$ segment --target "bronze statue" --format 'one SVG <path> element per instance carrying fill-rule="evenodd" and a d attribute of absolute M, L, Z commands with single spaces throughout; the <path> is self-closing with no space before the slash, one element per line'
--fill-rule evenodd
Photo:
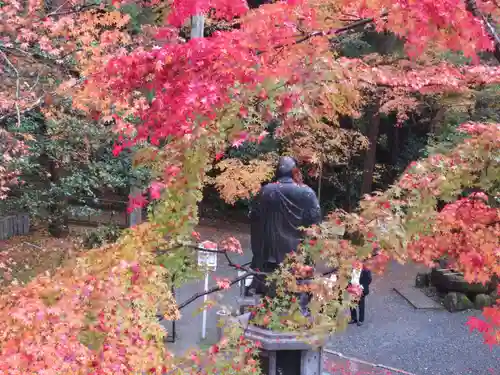
<path fill-rule="evenodd" d="M 318 199 L 314 191 L 302 182 L 302 178 L 296 162 L 293 158 L 287 156 L 280 158 L 275 177 L 275 181 L 262 187 L 253 202 L 250 213 L 251 227 L 251 246 L 253 255 L 251 268 L 268 273 L 272 272 L 279 267 L 287 254 L 296 250 L 304 236 L 303 231 L 299 228 L 308 227 L 321 221 L 321 213 Z M 261 294 L 268 295 L 273 294 L 265 285 L 262 278 L 254 278 L 253 283 L 249 288 L 250 294 Z"/>

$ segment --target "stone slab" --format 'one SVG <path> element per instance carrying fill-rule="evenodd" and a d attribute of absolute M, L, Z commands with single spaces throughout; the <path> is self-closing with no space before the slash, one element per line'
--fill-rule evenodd
<path fill-rule="evenodd" d="M 439 310 L 443 310 L 444 308 L 443 306 L 425 295 L 421 290 L 415 287 L 407 285 L 402 286 L 393 288 L 393 289 L 406 300 L 416 309 Z"/>
<path fill-rule="evenodd" d="M 277 332 L 264 329 L 248 324 L 245 330 L 245 337 L 250 340 L 260 342 L 262 349 L 269 351 L 286 350 L 299 351 L 315 349 L 309 342 L 314 342 L 317 337 L 302 337 L 298 334 L 285 332 Z M 241 317 L 239 320 L 241 325 Z"/>

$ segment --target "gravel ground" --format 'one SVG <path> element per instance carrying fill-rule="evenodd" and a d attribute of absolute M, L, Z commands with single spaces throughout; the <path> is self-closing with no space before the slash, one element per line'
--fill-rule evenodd
<path fill-rule="evenodd" d="M 488 347 L 482 343 L 482 338 L 476 334 L 469 334 L 466 322 L 469 316 L 478 315 L 478 311 L 465 311 L 451 314 L 445 310 L 416 310 L 392 289 L 400 283 L 412 283 L 417 272 L 415 267 L 393 264 L 388 272 L 381 276 L 374 275 L 374 281 L 370 289 L 370 294 L 367 298 L 367 307 L 365 323 L 362 327 L 351 326 L 344 332 L 334 336 L 330 341 L 329 347 L 336 351 L 372 362 L 403 369 L 419 375 L 496 375 L 500 373 L 500 351 L 498 347 L 490 351 Z"/>
<path fill-rule="evenodd" d="M 470 334 L 465 324 L 469 315 L 478 314 L 473 311 L 451 314 L 444 310 L 417 310 L 392 289 L 401 283 L 412 284 L 417 271 L 416 266 L 402 266 L 395 263 L 383 276 L 374 275 L 374 280 L 367 298 L 367 307 L 365 323 L 362 327 L 350 326 L 346 331 L 333 336 L 327 348 L 346 356 L 358 358 L 365 361 L 404 370 L 415 375 L 500 375 L 500 348 L 490 349 L 482 343 L 482 338 L 476 334 Z M 201 299 L 182 310 L 183 316 L 176 326 L 178 337 L 177 343 L 167 345 L 175 354 L 180 354 L 193 347 L 216 341 L 216 319 L 215 310 L 208 313 L 208 335 L 206 340 L 200 340 L 201 324 L 201 315 L 194 315 L 201 305 Z M 244 249 L 250 249 L 248 230 L 245 226 L 222 226 L 217 223 L 217 228 L 213 226 L 204 226 L 199 230 L 203 239 L 219 240 L 230 235 L 235 235 L 240 241 Z M 177 293 L 177 299 L 180 303 L 195 293 L 203 290 L 203 281 L 183 286 Z M 234 305 L 239 292 L 238 288 L 234 287 L 222 297 L 222 304 Z M 222 265 L 224 260 L 219 258 L 221 266 L 217 272 L 217 277 L 235 277 L 237 272 Z M 397 374 L 394 372 L 382 372 L 380 368 L 370 372 L 362 366 L 357 370 L 346 374 Z M 251 259 L 251 253 L 247 250 L 244 255 L 235 258 L 240 264 Z"/>

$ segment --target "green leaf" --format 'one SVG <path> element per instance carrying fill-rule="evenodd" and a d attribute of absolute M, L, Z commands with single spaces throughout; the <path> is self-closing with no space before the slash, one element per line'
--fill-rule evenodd
<path fill-rule="evenodd" d="M 79 335 L 78 338 L 80 342 L 91 350 L 96 351 L 100 350 L 104 341 L 106 337 L 106 334 L 102 332 L 98 332 L 89 330 L 84 330 L 86 331 L 82 331 Z"/>

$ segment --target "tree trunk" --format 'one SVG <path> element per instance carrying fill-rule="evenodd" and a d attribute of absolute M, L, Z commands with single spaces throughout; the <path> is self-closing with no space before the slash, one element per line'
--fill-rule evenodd
<path fill-rule="evenodd" d="M 49 206 L 49 219 L 48 230 L 50 235 L 57 238 L 61 238 L 67 236 L 69 233 L 69 227 L 67 210 L 68 206 L 68 199 L 65 197 L 56 197 L 55 202 Z M 51 183 L 58 184 L 60 179 L 60 169 L 55 161 L 49 158 L 48 163 L 50 178 Z"/>
<path fill-rule="evenodd" d="M 131 213 L 130 211 L 128 223 L 129 227 L 133 227 L 139 224 L 143 221 L 142 218 L 142 208 L 135 208 Z M 142 194 L 141 190 L 139 188 L 132 186 L 130 189 L 130 195 L 133 196 L 137 195 Z"/>
<path fill-rule="evenodd" d="M 67 209 L 68 207 L 68 199 L 64 196 L 51 196 L 52 189 L 51 186 L 59 184 L 61 171 L 55 160 L 50 155 L 43 151 L 40 156 L 40 164 L 44 170 L 48 171 L 49 177 L 48 181 L 49 185 L 47 188 L 49 192 L 49 198 L 51 201 L 48 206 L 48 215 L 47 219 L 48 225 L 48 231 L 50 235 L 57 238 L 61 238 L 66 236 L 69 234 L 68 213 Z M 43 138 L 48 137 L 47 130 L 47 125 L 44 120 L 40 127 L 41 135 Z"/>
<path fill-rule="evenodd" d="M 204 15 L 196 15 L 191 17 L 191 39 L 198 38 L 203 38 L 204 36 Z"/>
<path fill-rule="evenodd" d="M 398 40 L 396 35 L 387 31 L 383 33 L 383 36 L 382 43 L 380 47 L 380 53 L 383 55 L 389 55 L 394 52 L 393 51 L 397 41 Z"/>
<path fill-rule="evenodd" d="M 429 131 L 433 134 L 439 134 L 440 126 L 445 118 L 446 112 L 446 108 L 442 106 L 437 109 L 437 110 L 433 118 L 431 119 Z"/>
<path fill-rule="evenodd" d="M 374 168 L 375 167 L 376 157 L 377 140 L 379 132 L 380 122 L 379 106 L 377 104 L 370 113 L 372 117 L 370 123 L 367 133 L 368 138 L 369 142 L 369 147 L 365 155 L 363 171 L 363 178 L 361 190 L 361 195 L 371 193 L 372 189 Z"/>
<path fill-rule="evenodd" d="M 483 15 L 480 11 L 477 6 L 476 0 L 465 0 L 466 5 L 466 9 L 475 17 L 483 21 L 486 29 L 486 31 L 492 40 L 494 44 L 494 49 L 493 53 L 498 62 L 500 63 L 500 37 L 497 32 L 493 24 L 489 20 L 487 15 Z"/>
<path fill-rule="evenodd" d="M 401 151 L 401 143 L 400 134 L 401 128 L 398 126 L 391 126 L 390 128 L 389 139 L 390 155 L 391 165 L 393 166 L 396 164 Z"/>

